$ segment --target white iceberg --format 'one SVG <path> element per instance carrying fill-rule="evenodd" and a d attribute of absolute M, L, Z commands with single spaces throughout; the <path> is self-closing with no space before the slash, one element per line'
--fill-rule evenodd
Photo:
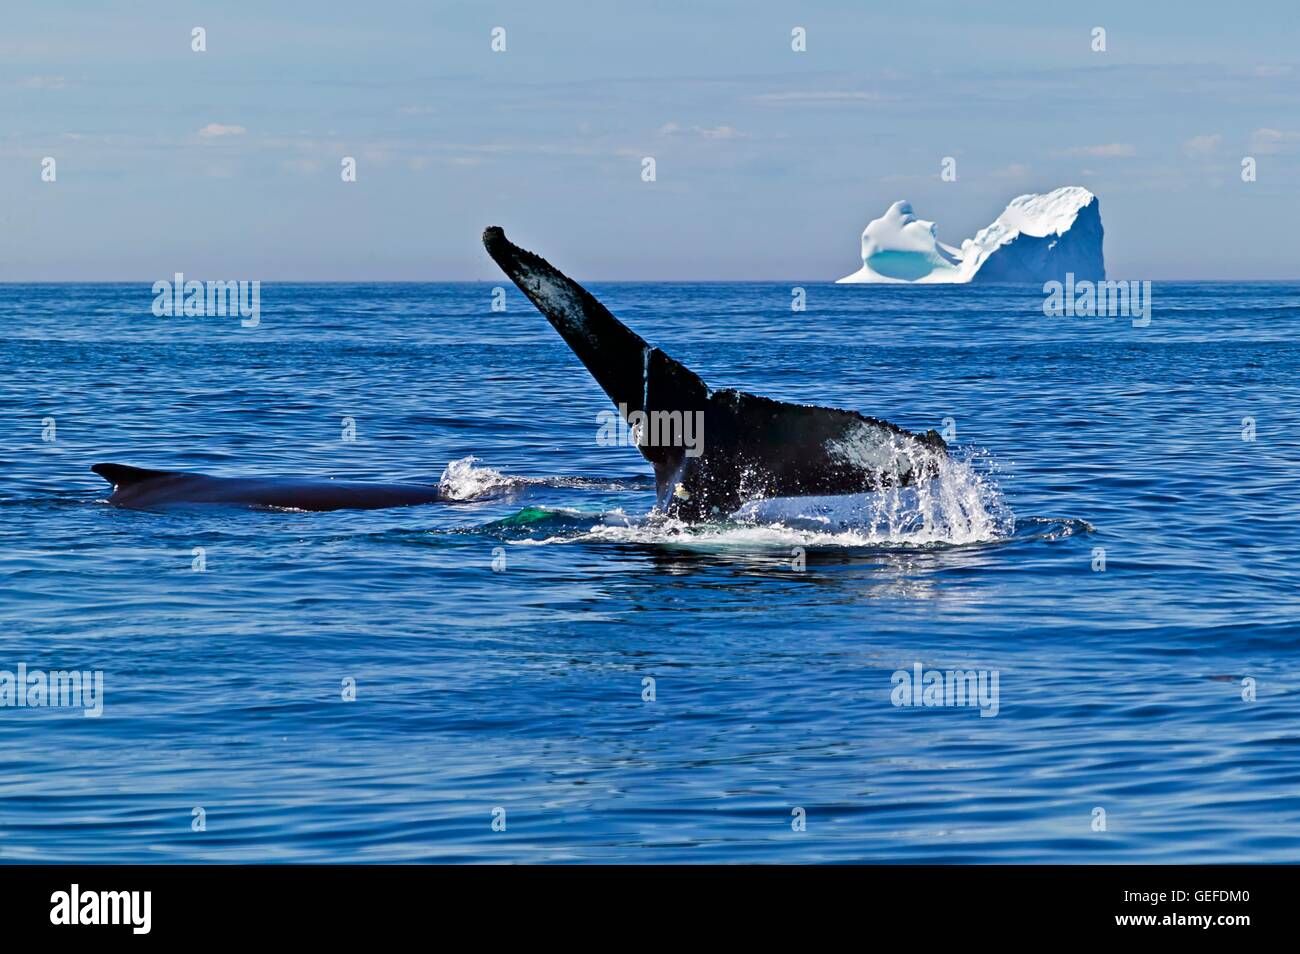
<path fill-rule="evenodd" d="M 1070 185 L 1044 194 L 1026 194 L 1013 199 L 994 222 L 957 248 L 938 241 L 936 224 L 916 218 L 909 201 L 894 202 L 883 216 L 870 222 L 861 236 L 862 268 L 837 283 L 912 283 L 1029 282 L 1063 281 L 1069 272 L 1078 280 L 1105 280 L 1102 227 L 1098 198 L 1085 188 Z"/>

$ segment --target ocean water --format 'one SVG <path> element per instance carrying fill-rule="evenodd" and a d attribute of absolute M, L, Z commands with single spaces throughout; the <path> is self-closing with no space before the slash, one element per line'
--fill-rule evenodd
<path fill-rule="evenodd" d="M 653 482 L 636 449 L 597 442 L 605 397 L 550 327 L 512 287 L 503 314 L 490 311 L 492 285 L 264 285 L 256 329 L 229 318 L 154 318 L 149 285 L 0 285 L 0 670 L 102 670 L 103 715 L 53 707 L 0 707 L 0 862 L 1229 862 L 1300 861 L 1300 285 L 1156 283 L 1148 328 L 1121 318 L 1045 318 L 1039 289 L 1010 287 L 871 288 L 807 284 L 807 311 L 791 311 L 791 284 L 597 284 L 591 288 L 624 321 L 717 386 L 860 410 L 915 430 L 948 428 L 958 461 L 940 492 L 948 517 L 870 520 L 863 527 L 759 519 L 692 528 L 648 520 Z M 108 486 L 87 469 L 98 460 L 230 475 L 301 475 L 445 482 L 457 502 L 387 511 L 315 513 L 210 508 L 134 513 L 105 505 Z M 916 667 L 998 673 L 997 708 L 893 705 L 894 672 Z"/>

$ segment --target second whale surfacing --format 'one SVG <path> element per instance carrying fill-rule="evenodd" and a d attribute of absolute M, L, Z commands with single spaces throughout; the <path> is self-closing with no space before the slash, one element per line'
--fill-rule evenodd
<path fill-rule="evenodd" d="M 554 327 L 626 419 L 637 418 L 637 447 L 655 471 L 657 507 L 670 516 L 687 521 L 729 516 L 755 500 L 859 495 L 911 486 L 937 476 L 948 447 L 936 430 L 917 435 L 890 423 L 852 411 L 784 402 L 731 389 L 712 390 L 700 377 L 625 326 L 590 293 L 539 256 L 510 243 L 500 227 L 486 228 L 482 238 L 487 252 Z M 685 440 L 688 416 L 699 444 Z"/>
<path fill-rule="evenodd" d="M 405 483 L 378 483 L 298 478 L 249 478 L 217 477 L 191 472 L 153 470 L 112 463 L 100 463 L 90 469 L 113 485 L 109 504 L 132 509 L 152 509 L 180 505 L 211 504 L 323 511 L 346 509 L 375 509 L 431 503 L 446 499 L 437 487 Z"/>

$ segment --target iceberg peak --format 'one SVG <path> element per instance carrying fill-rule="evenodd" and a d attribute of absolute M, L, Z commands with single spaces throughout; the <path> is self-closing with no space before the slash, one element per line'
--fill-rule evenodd
<path fill-rule="evenodd" d="M 882 217 L 872 220 L 863 231 L 861 243 L 862 268 L 838 283 L 904 283 L 1039 282 L 1062 280 L 1069 271 L 1078 279 L 1102 280 L 1105 276 L 1102 248 L 1103 234 L 1097 197 L 1084 187 L 1067 186 L 1042 194 L 1024 194 L 1013 199 L 995 221 L 956 248 L 939 242 L 935 223 L 916 218 L 911 203 L 903 199 L 892 204 Z"/>

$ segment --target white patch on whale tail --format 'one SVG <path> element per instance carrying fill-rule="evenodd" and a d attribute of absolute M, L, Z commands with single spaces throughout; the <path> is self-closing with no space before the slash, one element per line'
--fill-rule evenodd
<path fill-rule="evenodd" d="M 777 525 L 819 534 L 849 534 L 863 544 L 962 544 L 987 542 L 1012 536 L 1016 527 L 1014 515 L 1004 502 L 995 482 L 978 472 L 971 459 L 940 458 L 938 477 L 911 485 L 863 494 L 760 499 L 745 504 L 729 517 L 738 522 L 759 525 Z"/>
<path fill-rule="evenodd" d="M 895 433 L 878 423 L 863 421 L 845 430 L 841 437 L 826 442 L 824 446 L 831 457 L 860 470 L 905 478 L 910 475 L 923 472 L 947 459 L 947 455 L 919 443 L 916 439 L 917 435 Z"/>

